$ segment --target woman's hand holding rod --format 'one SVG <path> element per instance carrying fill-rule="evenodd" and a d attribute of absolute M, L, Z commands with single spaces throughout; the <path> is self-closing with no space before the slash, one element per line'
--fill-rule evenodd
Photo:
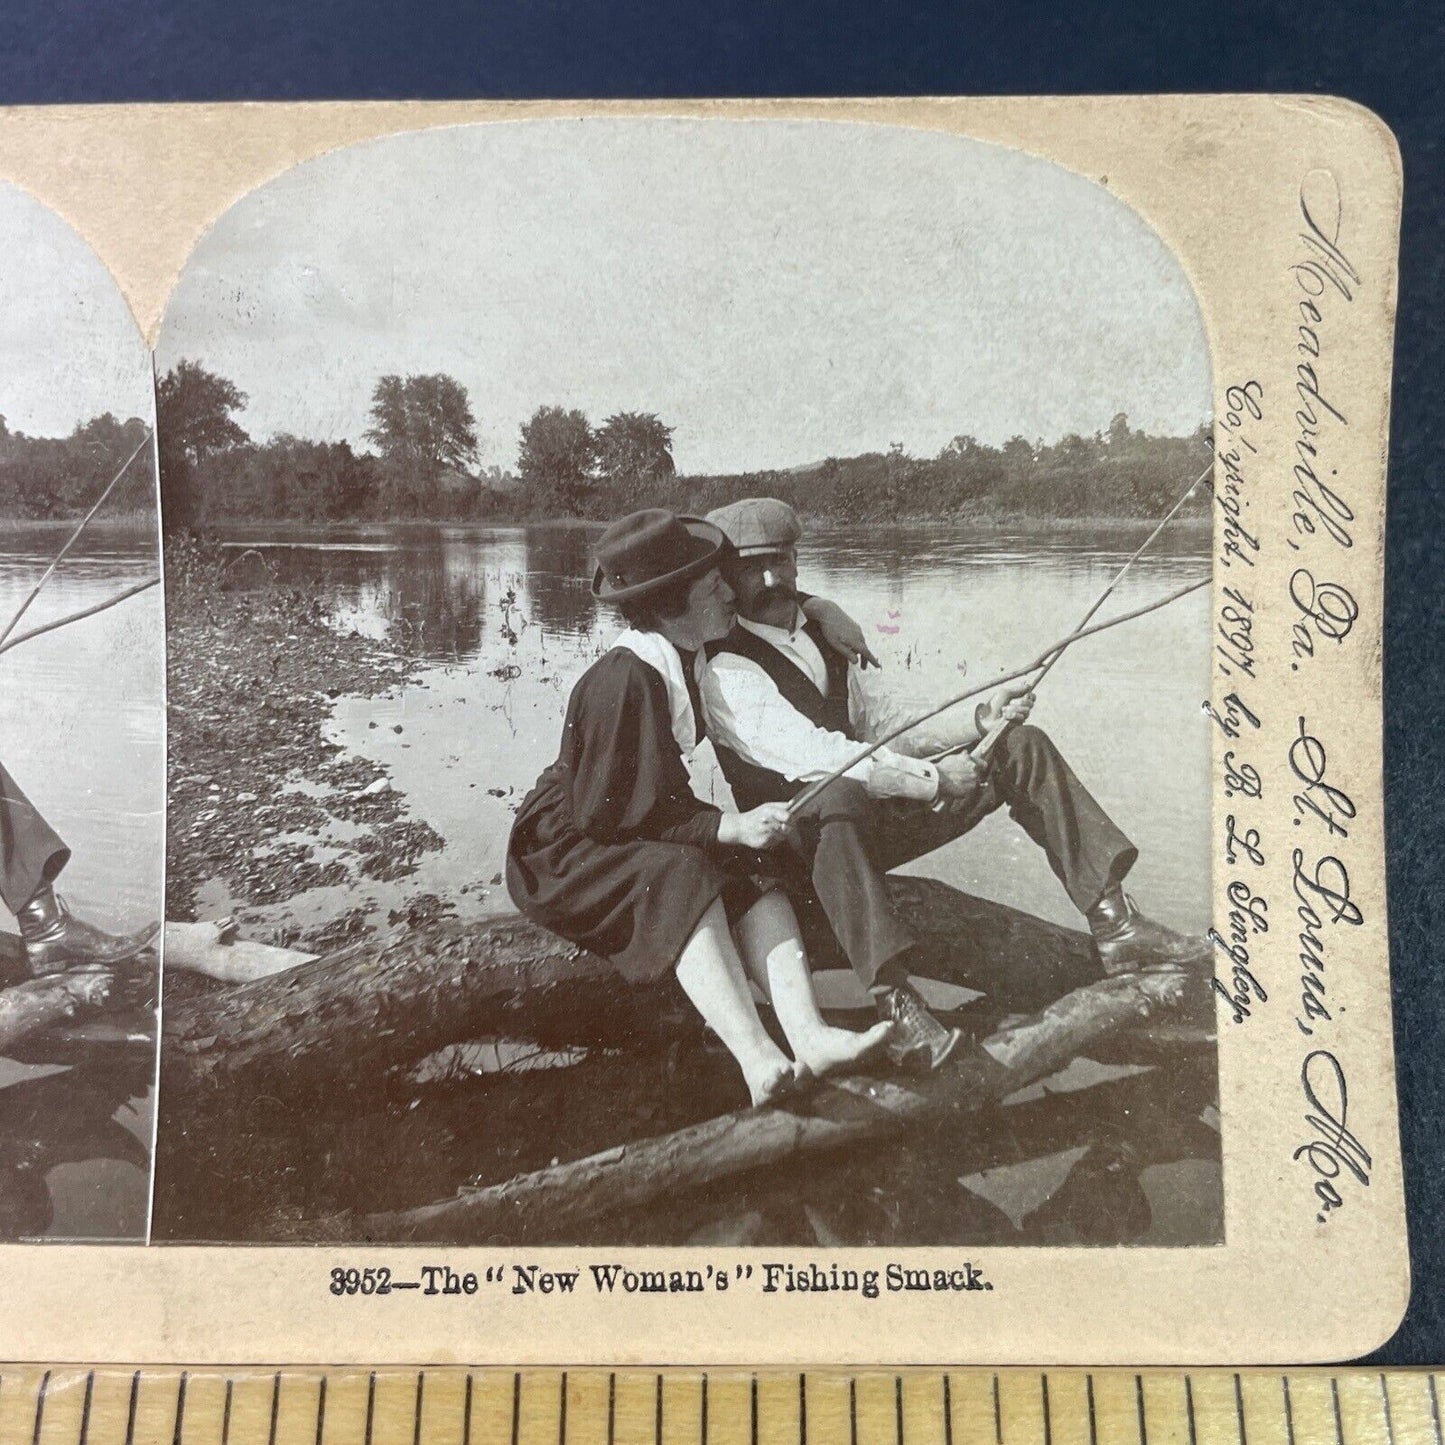
<path fill-rule="evenodd" d="M 736 846 L 756 851 L 766 850 L 783 841 L 791 825 L 791 820 L 788 805 L 782 802 L 768 802 L 750 811 L 742 813 L 723 813 L 719 823 L 718 842 L 725 846 Z"/>

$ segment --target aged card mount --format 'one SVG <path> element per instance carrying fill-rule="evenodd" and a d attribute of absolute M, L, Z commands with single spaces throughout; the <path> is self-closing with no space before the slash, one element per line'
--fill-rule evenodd
<path fill-rule="evenodd" d="M 75 229 L 113 275 L 166 384 L 219 378 L 231 431 L 189 448 L 183 472 L 216 548 L 167 578 L 171 676 L 168 916 L 194 951 L 227 949 L 216 919 L 318 961 L 165 995 L 149 1246 L 3 1246 L 6 1354 L 39 1359 L 759 1363 L 1298 1360 L 1349 1357 L 1391 1333 L 1409 1292 L 1390 1025 L 1382 818 L 1380 672 L 1384 482 L 1401 177 L 1395 142 L 1374 115 L 1331 98 L 1243 97 L 62 108 L 0 114 L 0 173 Z M 759 493 L 796 504 L 799 580 L 856 618 L 895 713 L 1043 669 L 1070 640 L 1030 719 L 1126 835 L 1130 894 L 1175 933 L 1208 937 L 1210 964 L 1097 977 L 1086 848 L 1062 858 L 1026 801 L 905 865 L 888 903 L 935 948 L 922 1001 L 963 1033 L 961 1054 L 932 1074 L 846 1071 L 756 1111 L 667 982 L 626 987 L 532 925 L 498 924 L 514 812 L 557 747 L 567 696 L 622 623 L 589 598 L 588 534 L 556 518 L 616 516 L 672 487 L 699 512 Z M 398 461 L 407 406 L 455 417 L 466 412 L 424 486 Z M 572 480 L 535 468 L 567 424 L 591 450 Z M 256 703 L 249 732 L 202 681 L 210 662 Z M 314 603 L 315 636 L 265 609 L 272 582 Z M 865 1000 L 836 968 L 824 1011 L 859 1030 Z M 664 470 L 644 466 L 649 419 L 666 432 Z M 406 1098 L 358 1089 L 405 1066 Z M 347 625 L 373 649 L 345 657 L 327 640 Z M 561 1005 L 538 1009 L 520 979 L 539 978 Z M 332 749 L 320 762 L 288 751 L 314 735 Z"/>

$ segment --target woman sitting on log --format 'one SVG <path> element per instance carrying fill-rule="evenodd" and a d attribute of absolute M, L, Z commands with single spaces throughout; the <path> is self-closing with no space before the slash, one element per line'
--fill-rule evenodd
<path fill-rule="evenodd" d="M 610 526 L 598 542 L 593 595 L 620 608 L 629 626 L 578 682 L 569 699 L 560 752 L 520 807 L 509 842 L 505 880 L 516 906 L 536 922 L 614 963 L 625 978 L 645 980 L 674 969 L 685 992 L 740 1065 L 755 1106 L 776 1098 L 808 1075 L 846 1068 L 884 1042 L 891 1026 L 883 1023 L 861 1034 L 828 1026 L 820 1016 L 796 919 L 785 895 L 750 872 L 751 854 L 779 845 L 788 830 L 786 805 L 769 802 L 747 813 L 726 813 L 694 795 L 685 764 L 703 735 L 697 676 L 705 643 L 724 637 L 734 622 L 733 594 L 717 569 L 728 542 L 719 529 L 702 520 L 655 509 L 635 513 Z M 789 1061 L 762 1026 L 749 986 L 749 976 L 768 994 L 795 1058 Z"/>

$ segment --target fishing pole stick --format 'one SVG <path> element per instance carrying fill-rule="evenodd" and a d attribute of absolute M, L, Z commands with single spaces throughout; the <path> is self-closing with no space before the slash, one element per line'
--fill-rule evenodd
<path fill-rule="evenodd" d="M 1076 631 L 1049 646 L 1029 663 L 1004 676 L 978 685 L 947 700 L 889 732 L 883 737 L 865 747 L 845 765 L 808 784 L 788 805 L 789 817 L 793 816 L 852 768 L 904 734 L 964 701 L 1004 683 L 1035 672 L 1057 652 L 1088 636 L 1092 636 L 1162 608 L 1213 583 L 1211 576 L 1189 584 L 1162 598 L 1110 619 Z"/>
<path fill-rule="evenodd" d="M 115 488 L 140 452 L 150 443 L 153 433 L 148 429 L 145 437 L 126 460 L 89 511 L 77 526 L 0 635 L 0 645 L 7 640 L 40 591 L 82 533 L 89 522 Z"/>
<path fill-rule="evenodd" d="M 1213 458 L 1211 462 L 1194 480 L 1139 547 L 1126 561 L 1108 585 L 1095 600 L 1078 625 L 1085 628 L 1118 586 L 1133 565 L 1153 543 L 1198 487 L 1213 470 Z M 1002 735 L 1012 724 L 1010 719 L 1000 717 L 972 747 L 960 744 L 931 755 L 930 760 L 936 762 L 966 750 L 977 760 L 985 760 Z M 1061 647 L 1045 664 L 1032 686 L 1036 689 L 1064 654 L 1066 647 Z"/>
<path fill-rule="evenodd" d="M 42 625 L 12 637 L 0 644 L 0 655 L 24 642 L 74 622 L 106 610 L 161 583 L 161 578 L 155 577 L 137 584 L 104 601 Z"/>

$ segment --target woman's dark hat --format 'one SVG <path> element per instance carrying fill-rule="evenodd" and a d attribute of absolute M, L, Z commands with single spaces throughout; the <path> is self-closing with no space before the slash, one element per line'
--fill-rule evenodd
<path fill-rule="evenodd" d="M 610 525 L 595 544 L 596 568 L 591 593 L 600 600 L 625 601 L 697 576 L 716 564 L 729 545 L 722 530 L 701 518 L 676 515 L 664 509 L 645 509 L 631 514 Z"/>

